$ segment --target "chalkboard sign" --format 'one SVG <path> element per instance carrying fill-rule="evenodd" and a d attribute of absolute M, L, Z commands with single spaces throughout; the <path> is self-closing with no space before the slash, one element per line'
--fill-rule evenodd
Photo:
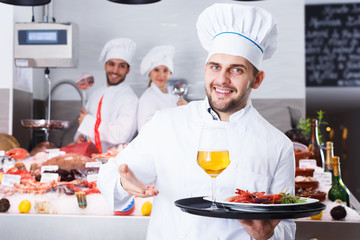
<path fill-rule="evenodd" d="M 305 18 L 306 56 L 306 86 L 360 86 L 360 4 L 350 3 L 346 4 L 309 5 L 306 5 L 305 12 Z"/>

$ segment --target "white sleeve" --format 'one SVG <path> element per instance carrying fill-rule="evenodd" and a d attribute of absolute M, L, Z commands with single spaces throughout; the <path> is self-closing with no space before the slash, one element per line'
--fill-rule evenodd
<path fill-rule="evenodd" d="M 158 109 L 157 108 L 154 102 L 154 99 L 151 99 L 151 96 L 153 96 L 145 93 L 139 100 L 138 113 L 138 120 L 137 118 L 138 124 L 138 128 L 139 132 L 140 130 L 144 124 L 150 120 Z"/>
<path fill-rule="evenodd" d="M 285 146 L 280 155 L 280 159 L 277 165 L 277 168 L 272 182 L 270 191 L 274 193 L 280 192 L 282 191 L 286 191 L 291 194 L 294 194 L 295 188 L 295 163 L 294 152 L 292 143 L 285 144 Z M 296 224 L 293 219 L 287 219 L 281 221 L 277 226 L 274 231 L 274 236 L 269 239 L 276 240 L 288 240 L 295 239 Z"/>
<path fill-rule="evenodd" d="M 131 196 L 121 187 L 120 180 L 120 176 L 118 170 L 119 165 L 115 158 L 111 158 L 107 163 L 102 165 L 99 170 L 98 178 L 97 183 L 98 188 L 102 194 L 105 198 L 109 205 L 113 210 L 121 210 L 128 206 L 130 199 L 131 201 Z"/>
<path fill-rule="evenodd" d="M 130 201 L 131 197 L 122 187 L 120 183 L 120 176 L 118 172 L 118 168 L 122 163 L 126 163 L 138 179 L 146 185 L 153 184 L 156 178 L 156 171 L 153 156 L 153 149 L 151 143 L 157 144 L 153 140 L 154 132 L 152 132 L 153 127 L 150 126 L 145 128 L 133 141 L 114 158 L 109 159 L 107 163 L 101 166 L 99 171 L 97 183 L 99 189 L 111 207 L 115 209 L 122 209 L 126 207 Z"/>
<path fill-rule="evenodd" d="M 269 239 L 280 240 L 290 240 L 295 239 L 296 225 L 293 219 L 285 219 L 287 220 L 282 220 L 277 226 L 274 231 L 273 237 Z"/>

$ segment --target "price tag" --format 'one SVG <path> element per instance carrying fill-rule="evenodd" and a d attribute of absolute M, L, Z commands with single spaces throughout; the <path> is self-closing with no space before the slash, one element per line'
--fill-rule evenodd
<path fill-rule="evenodd" d="M 299 162 L 299 168 L 306 168 L 315 169 L 316 167 L 316 160 L 314 159 L 300 159 Z"/>
<path fill-rule="evenodd" d="M 88 175 L 87 176 L 87 181 L 90 182 L 97 181 L 98 175 L 99 174 L 90 174 Z"/>
<path fill-rule="evenodd" d="M 4 174 L 2 179 L 1 181 L 1 185 L 8 186 L 14 186 L 14 184 L 20 184 L 21 177 L 20 175 L 10 174 Z"/>
<path fill-rule="evenodd" d="M 332 183 L 332 174 L 329 172 L 323 172 L 315 171 L 313 176 L 318 182 L 319 180 L 320 185 L 325 185 L 330 186 Z"/>
<path fill-rule="evenodd" d="M 41 173 L 42 175 L 44 171 L 57 171 L 58 169 L 58 165 L 49 165 L 47 166 L 42 166 L 41 169 Z"/>
<path fill-rule="evenodd" d="M 58 181 L 59 177 L 59 174 L 57 173 L 43 173 L 41 176 L 40 182 L 43 183 L 43 182 L 47 182 Z"/>
<path fill-rule="evenodd" d="M 85 165 L 86 168 L 101 168 L 99 167 L 103 164 L 102 163 L 97 161 L 95 162 L 87 162 Z"/>

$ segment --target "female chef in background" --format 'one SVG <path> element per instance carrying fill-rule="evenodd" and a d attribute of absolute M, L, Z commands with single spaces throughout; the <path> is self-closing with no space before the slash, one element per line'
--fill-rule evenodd
<path fill-rule="evenodd" d="M 174 70 L 173 63 L 173 56 L 175 52 L 175 48 L 170 45 L 160 45 L 162 46 L 157 46 L 151 49 L 141 62 L 140 71 L 142 75 L 149 76 L 150 79 L 148 87 L 141 96 L 138 107 L 138 131 L 140 131 L 143 125 L 152 118 L 156 111 L 177 106 L 184 105 L 188 103 L 185 99 L 179 98 L 173 94 L 171 92 L 167 85 L 169 79 Z"/>

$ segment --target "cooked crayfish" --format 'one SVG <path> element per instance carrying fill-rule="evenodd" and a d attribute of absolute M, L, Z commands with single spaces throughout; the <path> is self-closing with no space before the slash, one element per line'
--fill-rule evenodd
<path fill-rule="evenodd" d="M 226 200 L 231 202 L 246 203 L 250 203 L 269 204 L 273 204 L 280 203 L 282 198 L 281 194 L 265 194 L 265 192 L 253 192 L 251 193 L 247 190 L 245 191 L 237 188 L 235 193 L 238 194 L 230 197 Z"/>

